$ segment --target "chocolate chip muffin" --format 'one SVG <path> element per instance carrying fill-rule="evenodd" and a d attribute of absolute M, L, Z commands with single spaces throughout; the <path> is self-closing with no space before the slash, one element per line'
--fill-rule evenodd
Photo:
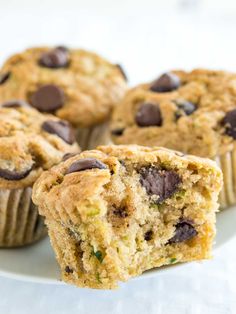
<path fill-rule="evenodd" d="M 149 146 L 153 146 L 158 145 L 203 157 L 207 157 L 217 161 L 223 171 L 224 177 L 224 186 L 220 194 L 220 199 L 221 207 L 225 207 L 236 203 L 236 89 L 236 74 L 219 71 L 203 70 L 199 69 L 191 72 L 177 71 L 166 73 L 151 83 L 140 85 L 129 91 L 114 112 L 112 119 L 111 130 L 113 141 L 117 144 L 130 144 L 134 143 Z"/>
<path fill-rule="evenodd" d="M 67 120 L 78 129 L 78 139 L 79 143 L 82 148 L 95 146 L 100 142 L 106 142 L 107 121 L 109 117 L 111 110 L 122 97 L 126 88 L 126 77 L 121 67 L 117 65 L 113 65 L 97 55 L 87 51 L 75 49 L 70 49 L 60 46 L 55 48 L 42 47 L 38 48 L 32 48 L 11 57 L 7 60 L 0 71 L 0 102 L 12 99 L 21 99 L 29 102 L 31 106 L 42 112 L 53 113 L 61 119 Z"/>
<path fill-rule="evenodd" d="M 37 208 L 31 201 L 32 186 L 43 170 L 47 169 L 60 162 L 65 153 L 79 152 L 79 148 L 75 141 L 75 137 L 71 128 L 68 122 L 59 119 L 51 115 L 43 115 L 38 112 L 22 101 L 11 101 L 2 104 L 0 108 L 0 247 L 15 247 L 33 243 L 46 235 L 46 229 L 44 225 L 43 218 L 39 216 Z"/>
<path fill-rule="evenodd" d="M 84 151 L 79 155 L 69 158 L 64 162 L 43 173 L 36 182 L 33 189 L 33 199 L 41 214 L 46 217 L 46 222 L 53 247 L 60 265 L 63 280 L 81 287 L 87 287 L 101 289 L 115 288 L 119 281 L 125 281 L 151 268 L 182 262 L 205 259 L 211 256 L 212 243 L 215 233 L 215 212 L 218 207 L 217 200 L 222 184 L 222 172 L 212 160 L 190 156 L 186 156 L 180 153 L 162 148 L 152 148 L 136 146 L 103 146 L 96 150 Z"/>

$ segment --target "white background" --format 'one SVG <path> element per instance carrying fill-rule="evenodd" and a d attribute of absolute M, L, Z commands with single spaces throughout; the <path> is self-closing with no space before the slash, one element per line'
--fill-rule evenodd
<path fill-rule="evenodd" d="M 116 1 L 108 0 L 92 1 L 66 0 L 8 1 L 0 0 L 0 62 L 11 53 L 32 45 L 51 44 L 62 44 L 94 50 L 113 61 L 122 63 L 128 74 L 131 85 L 154 78 L 163 71 L 174 68 L 190 69 L 194 67 L 206 67 L 236 71 L 236 1 L 205 0 L 172 0 L 168 1 L 148 0 L 122 0 Z M 236 314 L 236 238 L 215 253 L 215 259 L 200 264 L 194 263 L 174 272 L 162 274 L 159 278 L 134 281 L 124 284 L 116 292 L 84 290 L 68 286 L 54 286 L 16 281 L 11 279 L 0 278 L 0 314 L 32 314 L 54 314 L 69 313 L 116 314 L 120 313 L 151 314 Z"/>

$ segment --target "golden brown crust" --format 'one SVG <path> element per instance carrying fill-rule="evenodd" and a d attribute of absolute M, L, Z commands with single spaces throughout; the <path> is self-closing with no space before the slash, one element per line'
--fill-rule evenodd
<path fill-rule="evenodd" d="M 0 107 L 0 169 L 0 188 L 7 189 L 20 188 L 32 185 L 42 171 L 51 167 L 60 162 L 64 154 L 70 152 L 78 152 L 79 150 L 78 146 L 75 142 L 71 145 L 67 144 L 62 138 L 55 134 L 52 134 L 42 129 L 42 126 L 45 121 L 61 121 L 53 115 L 44 115 L 29 107 L 9 108 Z M 15 180 L 13 179 L 9 180 L 4 178 L 1 174 L 2 169 L 4 171 L 10 171 L 10 175 L 16 173 L 25 173 L 29 172 L 24 178 Z"/>
<path fill-rule="evenodd" d="M 35 202 L 41 204 L 46 200 L 47 205 L 44 213 L 44 207 L 41 207 L 41 215 L 48 215 L 48 206 L 52 208 L 58 208 L 61 212 L 58 217 L 62 217 L 65 207 L 68 215 L 73 215 L 75 208 L 74 204 L 77 203 L 76 210 L 80 210 L 79 204 L 90 198 L 95 198 L 100 193 L 103 186 L 109 182 L 111 177 L 111 172 L 120 167 L 120 160 L 130 161 L 134 164 L 151 164 L 162 159 L 166 162 L 170 162 L 179 167 L 186 167 L 189 162 L 196 166 L 200 162 L 202 167 L 206 167 L 206 171 L 213 168 L 216 172 L 217 176 L 221 177 L 220 171 L 212 160 L 188 155 L 184 155 L 178 152 L 160 147 L 144 147 L 136 145 L 112 145 L 108 146 L 101 146 L 94 150 L 81 152 L 80 154 L 70 158 L 64 162 L 57 165 L 42 174 L 35 184 L 33 197 Z M 85 158 L 95 158 L 108 165 L 108 169 L 95 169 L 67 174 L 68 167 L 75 162 Z M 65 222 L 67 217 L 65 215 Z M 73 204 L 71 201 L 73 198 Z"/>
<path fill-rule="evenodd" d="M 4 84 L 0 85 L 0 102 L 11 99 L 23 99 L 28 101 L 32 94 L 41 86 L 48 84 L 52 84 L 59 87 L 63 90 L 66 99 L 62 108 L 58 109 L 55 113 L 58 117 L 69 121 L 76 126 L 85 127 L 97 124 L 107 120 L 111 110 L 122 97 L 126 88 L 126 83 L 124 78 L 118 67 L 112 64 L 95 54 L 84 50 L 69 49 L 69 63 L 68 67 L 55 69 L 39 66 L 38 60 L 43 53 L 48 51 L 52 48 L 44 47 L 28 49 L 21 53 L 14 55 L 6 61 L 2 68 L 1 73 L 11 72 L 9 79 Z"/>
<path fill-rule="evenodd" d="M 228 72 L 198 69 L 191 72 L 177 71 L 171 71 L 181 79 L 181 87 L 170 92 L 160 93 L 150 91 L 151 83 L 146 84 L 142 84 L 129 91 L 121 102 L 116 108 L 112 117 L 111 130 L 115 130 L 124 129 L 123 135 L 113 136 L 113 139 L 116 144 L 135 144 L 151 146 L 164 146 L 191 154 L 195 154 L 199 156 L 213 158 L 216 156 L 232 150 L 234 139 L 225 134 L 225 126 L 221 124 L 226 112 L 236 109 L 236 75 Z M 160 108 L 162 119 L 162 125 L 158 126 L 142 127 L 138 126 L 135 120 L 135 116 L 139 107 L 144 102 L 152 103 Z M 176 113 L 178 109 L 176 102 L 183 101 L 188 101 L 196 105 L 197 109 L 192 114 L 188 115 L 183 114 L 180 118 L 176 119 Z"/>
<path fill-rule="evenodd" d="M 192 163 L 194 168 L 199 163 L 206 171 L 213 169 L 216 171 L 216 177 L 221 177 L 221 173 L 212 160 L 208 159 L 204 159 L 195 156 L 185 155 L 175 151 L 159 147 L 143 147 L 135 145 L 111 145 L 109 146 L 101 146 L 96 150 L 85 151 L 55 166 L 42 174 L 35 184 L 33 191 L 33 198 L 36 204 L 47 204 L 45 208 L 41 206 L 41 214 L 47 216 L 48 212 L 48 207 L 54 208 L 58 208 L 59 212 L 54 214 L 59 218 L 63 219 L 64 212 L 65 208 L 67 213 L 64 217 L 64 223 L 68 218 L 67 214 L 76 218 L 76 211 L 80 209 L 80 204 L 83 204 L 85 200 L 96 197 L 101 191 L 104 185 L 110 182 L 112 172 L 121 166 L 120 160 L 130 161 L 133 164 L 151 164 L 163 159 L 167 163 L 176 164 L 177 167 L 187 167 L 188 163 Z M 85 158 L 96 158 L 104 163 L 109 167 L 106 169 L 95 169 L 67 174 L 68 167 L 75 162 Z M 78 223 L 77 219 L 74 223 Z M 220 180 L 218 178 L 216 182 Z"/>

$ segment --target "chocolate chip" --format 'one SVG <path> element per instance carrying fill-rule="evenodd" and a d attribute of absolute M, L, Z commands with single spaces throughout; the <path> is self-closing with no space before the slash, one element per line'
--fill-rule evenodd
<path fill-rule="evenodd" d="M 222 119 L 222 123 L 225 127 L 225 133 L 230 136 L 236 139 L 236 109 L 235 109 L 226 113 L 226 114 L 223 120 Z"/>
<path fill-rule="evenodd" d="M 123 133 L 125 129 L 126 128 L 116 128 L 118 129 L 114 129 L 111 131 L 112 135 L 119 136 L 121 136 Z"/>
<path fill-rule="evenodd" d="M 0 168 L 0 177 L 1 177 L 7 180 L 19 180 L 23 179 L 28 176 L 31 171 L 33 167 L 31 167 L 31 168 L 25 171 L 19 172 L 13 170 L 3 169 Z"/>
<path fill-rule="evenodd" d="M 62 107 L 64 103 L 65 99 L 64 93 L 63 90 L 58 87 L 54 85 L 45 85 L 41 87 L 32 95 L 31 101 L 30 101 L 33 107 L 34 107 L 40 111 L 45 112 L 52 112 Z"/>
<path fill-rule="evenodd" d="M 143 103 L 139 108 L 136 114 L 135 119 L 136 122 L 138 126 L 142 127 L 155 126 L 161 126 L 162 124 L 162 117 L 159 105 L 155 105 L 150 103 Z"/>
<path fill-rule="evenodd" d="M 69 168 L 66 173 L 67 174 L 71 173 L 85 170 L 90 169 L 96 168 L 101 169 L 107 169 L 107 166 L 103 163 L 97 159 L 93 158 L 83 158 L 85 159 L 81 159 L 71 164 Z"/>
<path fill-rule="evenodd" d="M 178 109 L 175 114 L 177 120 L 178 119 L 184 115 L 191 115 L 197 109 L 196 105 L 191 102 L 183 100 L 178 100 L 177 99 L 176 104 L 178 108 Z"/>
<path fill-rule="evenodd" d="M 155 195 L 159 196 L 155 203 L 160 203 L 166 199 L 172 196 L 178 189 L 180 182 L 181 184 L 181 179 L 178 174 L 174 171 L 170 170 L 161 170 L 153 167 L 150 167 L 146 168 L 141 168 L 140 172 L 140 180 L 141 184 L 145 187 L 146 191 L 149 195 Z"/>
<path fill-rule="evenodd" d="M 65 273 L 66 271 L 69 275 L 69 273 L 73 273 L 73 270 L 68 266 L 65 267 Z"/>
<path fill-rule="evenodd" d="M 64 68 L 68 66 L 69 62 L 68 50 L 64 47 L 60 46 L 47 52 L 42 53 L 39 60 L 39 64 L 44 67 L 56 69 L 59 68 Z"/>
<path fill-rule="evenodd" d="M 120 64 L 116 64 L 117 68 L 118 68 L 122 75 L 126 82 L 127 80 L 128 82 L 128 78 L 123 68 Z"/>
<path fill-rule="evenodd" d="M 45 121 L 42 125 L 42 129 L 47 132 L 52 134 L 56 134 L 58 136 L 62 139 L 69 144 L 73 144 L 75 141 L 75 135 L 73 130 L 68 122 L 63 120 L 56 121 L 52 120 L 47 120 L 49 121 Z"/>
<path fill-rule="evenodd" d="M 0 74 L 0 85 L 4 84 L 10 77 L 11 73 L 9 72 L 4 73 Z"/>
<path fill-rule="evenodd" d="M 55 48 L 63 51 L 66 52 L 70 51 L 69 50 L 69 48 L 65 46 L 61 45 L 59 46 L 58 46 Z"/>
<path fill-rule="evenodd" d="M 153 235 L 153 231 L 151 230 L 149 231 L 148 231 L 144 234 L 144 238 L 146 241 L 150 241 L 151 240 Z"/>
<path fill-rule="evenodd" d="M 8 108 L 14 108 L 25 107 L 29 107 L 29 105 L 25 102 L 21 100 L 11 100 L 6 102 L 5 102 L 1 104 L 1 107 Z"/>
<path fill-rule="evenodd" d="M 125 218 L 129 216 L 128 215 L 127 211 L 125 207 L 120 207 L 116 208 L 116 206 L 114 210 L 113 209 L 113 213 L 116 217 L 117 216 L 121 218 Z"/>
<path fill-rule="evenodd" d="M 162 93 L 163 92 L 170 92 L 179 88 L 181 84 L 180 80 L 178 76 L 172 73 L 166 73 L 162 75 L 151 84 L 150 89 L 151 91 L 156 92 Z"/>
<path fill-rule="evenodd" d="M 183 242 L 192 238 L 196 236 L 197 234 L 197 232 L 193 225 L 188 222 L 182 221 L 178 223 L 177 223 L 175 227 L 176 228 L 175 233 L 175 234 L 168 242 L 168 244 L 178 243 Z"/>
<path fill-rule="evenodd" d="M 65 161 L 79 154 L 77 153 L 67 153 L 63 156 L 62 161 Z"/>

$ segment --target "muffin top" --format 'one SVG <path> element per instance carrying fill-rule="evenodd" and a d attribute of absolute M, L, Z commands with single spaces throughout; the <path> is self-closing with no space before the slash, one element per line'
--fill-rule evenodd
<path fill-rule="evenodd" d="M 114 142 L 118 144 L 128 144 L 133 143 L 150 146 L 163 146 L 199 156 L 213 158 L 216 156 L 232 150 L 236 136 L 236 75 L 228 72 L 202 69 L 198 69 L 191 72 L 177 71 L 166 73 L 150 83 L 140 85 L 128 91 L 121 103 L 115 109 L 112 117 L 111 130 Z"/>
<path fill-rule="evenodd" d="M 0 188 L 4 188 L 8 189 L 19 188 L 32 185 L 42 171 L 49 168 L 58 163 L 62 160 L 63 156 L 67 153 L 79 152 L 79 148 L 75 141 L 75 137 L 72 129 L 68 122 L 59 119 L 54 116 L 47 114 L 43 115 L 22 101 L 10 101 L 2 104 L 0 108 Z"/>
<path fill-rule="evenodd" d="M 165 178 L 165 182 L 157 176 L 147 176 L 143 172 L 143 186 L 155 189 L 155 185 L 158 184 L 158 189 L 163 197 L 162 201 L 167 198 L 175 192 L 178 185 L 181 181 L 179 176 L 174 171 L 176 170 L 183 179 L 190 174 L 186 172 L 186 168 L 190 169 L 194 174 L 194 169 L 200 168 L 205 174 L 205 178 L 209 178 L 209 174 L 215 176 L 215 180 L 211 180 L 215 185 L 215 190 L 219 190 L 221 186 L 222 176 L 221 172 L 214 162 L 208 159 L 204 159 L 194 156 L 184 155 L 178 152 L 159 147 L 143 147 L 135 145 L 111 145 L 98 147 L 96 150 L 85 151 L 75 156 L 70 157 L 65 161 L 43 173 L 36 182 L 33 189 L 33 200 L 40 208 L 40 213 L 50 219 L 49 208 L 57 208 L 57 212 L 53 211 L 53 219 L 59 216 L 64 222 L 68 222 L 68 217 L 75 219 L 74 223 L 77 223 L 79 218 L 87 220 L 99 214 L 103 216 L 106 205 L 99 205 L 99 210 L 96 202 L 104 187 L 110 186 L 112 193 L 117 195 L 118 199 L 121 196 L 119 186 L 122 183 L 116 178 L 122 172 L 125 180 L 128 174 L 134 177 L 148 167 L 153 166 L 159 167 Z M 111 189 L 111 182 L 116 182 Z M 196 181 L 200 178 L 196 175 Z M 105 196 L 109 199 L 109 193 Z M 128 188 L 132 189 L 132 185 Z"/>
<path fill-rule="evenodd" d="M 126 78 L 120 66 L 111 64 L 96 54 L 83 50 L 70 49 L 61 46 L 55 48 L 41 47 L 28 49 L 21 53 L 14 55 L 7 60 L 0 71 L 0 101 L 5 101 L 11 99 L 21 99 L 26 101 L 39 111 L 44 112 L 52 113 L 61 118 L 67 120 L 74 125 L 78 127 L 86 127 L 100 123 L 108 119 L 111 110 L 124 94 L 126 87 Z"/>

